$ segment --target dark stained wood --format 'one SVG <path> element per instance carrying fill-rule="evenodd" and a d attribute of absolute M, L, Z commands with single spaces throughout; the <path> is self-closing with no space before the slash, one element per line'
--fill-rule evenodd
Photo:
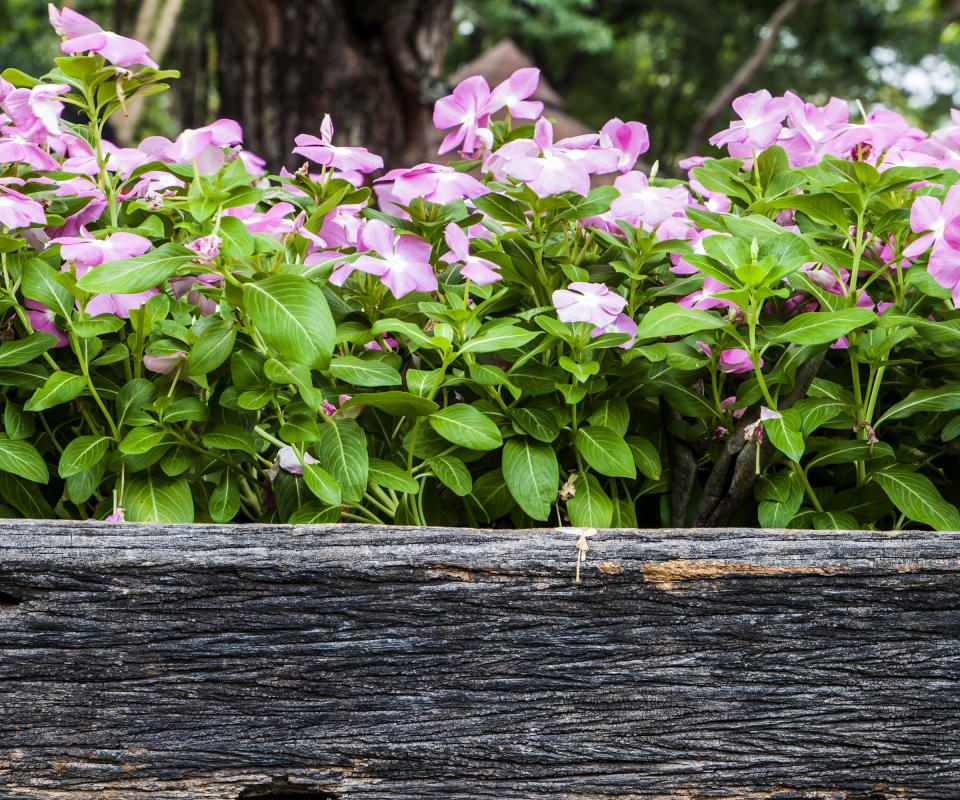
<path fill-rule="evenodd" d="M 715 530 L 603 531 L 590 538 L 579 585 L 573 584 L 577 534 L 564 530 L 492 531 L 345 526 L 289 527 L 172 526 L 12 521 L 0 523 L 0 800 L 160 800 L 264 798 L 518 800 L 629 798 L 648 800 L 874 800 L 960 797 L 960 533 Z"/>

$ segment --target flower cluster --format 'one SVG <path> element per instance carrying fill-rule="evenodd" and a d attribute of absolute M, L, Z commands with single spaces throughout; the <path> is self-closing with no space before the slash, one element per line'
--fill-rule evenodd
<path fill-rule="evenodd" d="M 759 90 L 734 100 L 735 121 L 710 139 L 722 152 L 682 160 L 683 181 L 637 165 L 650 143 L 643 123 L 614 118 L 593 134 L 557 140 L 536 94 L 539 71 L 523 68 L 494 89 L 471 77 L 435 104 L 434 124 L 447 132 L 436 161 L 383 172 L 383 159 L 362 147 L 335 144 L 332 119 L 290 144 L 306 163 L 293 173 L 267 174 L 263 160 L 244 149 L 241 125 L 228 119 L 123 149 L 102 138 L 103 123 L 130 98 L 158 91 L 176 72 L 159 70 L 142 44 L 103 29 L 75 12 L 51 7 L 50 20 L 62 39 L 58 66 L 41 80 L 7 69 L 0 82 L 0 515 L 137 521 L 386 522 L 397 524 L 634 526 L 726 524 L 828 528 L 925 526 L 960 529 L 959 489 L 946 480 L 960 445 L 960 116 L 930 135 L 883 108 L 852 119 L 847 102 L 834 98 L 822 107 Z M 78 107 L 84 124 L 63 121 L 66 105 Z"/>

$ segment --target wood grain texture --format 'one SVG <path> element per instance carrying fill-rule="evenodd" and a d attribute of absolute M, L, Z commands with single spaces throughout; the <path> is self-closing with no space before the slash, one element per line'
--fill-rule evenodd
<path fill-rule="evenodd" d="M 590 539 L 579 586 L 573 584 L 577 535 L 559 530 L 489 531 L 342 526 L 292 527 L 165 526 L 11 521 L 0 523 L 0 799 L 161 800 L 267 798 L 443 798 L 497 800 L 563 798 L 853 800 L 960 798 L 960 533 L 858 533 L 728 530 L 602 531 Z"/>

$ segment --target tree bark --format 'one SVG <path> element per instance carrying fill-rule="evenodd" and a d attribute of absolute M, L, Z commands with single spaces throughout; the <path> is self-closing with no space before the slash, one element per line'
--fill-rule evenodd
<path fill-rule="evenodd" d="M 555 800 L 677 800 L 956 800 L 960 795 L 960 534 L 909 531 L 605 530 L 592 536 L 575 585 L 578 530 L 490 531 L 345 525 L 301 526 L 149 525 L 0 520 L 0 796 L 4 800 L 351 800 Z"/>
<path fill-rule="evenodd" d="M 336 131 L 334 144 L 366 147 L 384 158 L 387 167 L 411 165 L 425 158 L 432 107 L 422 96 L 427 81 L 440 77 L 444 52 L 450 34 L 452 0 L 214 0 L 214 21 L 218 45 L 218 80 L 221 116 L 237 119 L 245 129 L 245 146 L 265 158 L 272 169 L 299 166 L 304 159 L 290 155 L 297 133 L 318 135 L 324 113 L 331 113 Z"/>

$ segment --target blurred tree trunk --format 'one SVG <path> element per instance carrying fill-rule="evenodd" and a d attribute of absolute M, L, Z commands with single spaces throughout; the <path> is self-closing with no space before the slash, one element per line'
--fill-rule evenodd
<path fill-rule="evenodd" d="M 336 131 L 334 144 L 366 147 L 384 157 L 387 167 L 412 164 L 426 156 L 426 139 L 434 99 L 429 90 L 441 73 L 442 61 L 451 28 L 452 0 L 214 0 L 214 25 L 217 37 L 220 115 L 238 120 L 244 128 L 246 147 L 265 158 L 272 169 L 298 166 L 303 159 L 290 156 L 297 133 L 319 134 L 323 114 L 331 113 Z"/>

